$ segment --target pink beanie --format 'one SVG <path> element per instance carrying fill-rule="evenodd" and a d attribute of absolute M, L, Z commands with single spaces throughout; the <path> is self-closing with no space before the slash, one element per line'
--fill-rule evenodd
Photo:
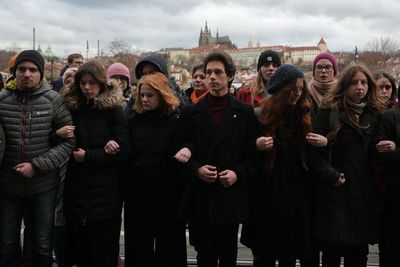
<path fill-rule="evenodd" d="M 323 52 L 319 54 L 315 57 L 313 64 L 313 77 L 315 74 L 315 70 L 317 62 L 321 59 L 325 59 L 329 60 L 332 63 L 334 71 L 334 75 L 335 77 L 338 73 L 338 66 L 336 60 L 336 58 L 331 53 L 327 52 Z"/>
<path fill-rule="evenodd" d="M 118 76 L 116 75 L 122 76 L 127 78 L 129 84 L 130 80 L 130 74 L 129 70 L 124 64 L 120 63 L 112 63 L 114 64 L 110 65 L 107 71 L 107 79 L 109 79 L 113 76 Z"/>

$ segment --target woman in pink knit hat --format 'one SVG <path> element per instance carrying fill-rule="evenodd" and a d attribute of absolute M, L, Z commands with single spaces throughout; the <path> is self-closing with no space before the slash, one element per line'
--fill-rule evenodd
<path fill-rule="evenodd" d="M 131 96 L 130 73 L 129 68 L 123 64 L 118 62 L 114 63 L 108 67 L 107 72 L 107 78 L 108 82 L 115 82 L 120 89 L 122 90 L 124 99 L 123 107 L 124 113 L 127 109 L 132 109 L 133 103 L 131 105 L 127 104 L 132 102 L 130 100 Z"/>
<path fill-rule="evenodd" d="M 313 104 L 313 108 L 312 113 L 313 117 L 317 114 L 321 101 L 324 95 L 337 83 L 335 78 L 338 73 L 338 67 L 335 56 L 328 52 L 323 52 L 316 56 L 313 62 L 313 76 L 312 80 L 308 83 L 308 90 L 311 96 Z"/>

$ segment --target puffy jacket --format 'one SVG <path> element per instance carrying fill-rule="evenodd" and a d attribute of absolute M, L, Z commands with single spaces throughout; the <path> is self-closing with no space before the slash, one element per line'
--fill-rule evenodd
<path fill-rule="evenodd" d="M 5 145 L 5 135 L 2 124 L 0 124 L 0 165 L 1 165 L 3 157 L 4 157 Z"/>
<path fill-rule="evenodd" d="M 59 179 L 58 170 L 61 165 L 66 162 L 75 144 L 75 139 L 58 140 L 56 144 L 50 140 L 51 132 L 66 125 L 73 124 L 70 113 L 62 102 L 60 95 L 51 89 L 47 83 L 43 83 L 40 87 L 30 92 L 22 91 L 16 88 L 4 90 L 0 93 L 0 122 L 3 126 L 6 137 L 6 145 L 4 153 L 4 160 L 1 165 L 0 170 L 0 193 L 23 196 L 28 196 L 48 191 L 56 187 L 59 183 Z M 22 162 L 31 162 L 37 174 L 32 178 L 26 178 L 16 172 L 13 167 Z"/>

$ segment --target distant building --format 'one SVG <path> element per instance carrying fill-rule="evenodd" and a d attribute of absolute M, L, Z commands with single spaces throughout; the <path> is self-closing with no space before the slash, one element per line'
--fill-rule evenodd
<path fill-rule="evenodd" d="M 321 38 L 317 45 L 318 46 L 296 47 L 292 47 L 286 46 L 283 55 L 283 61 L 288 64 L 295 64 L 299 65 L 312 63 L 314 59 L 319 53 L 328 51 L 327 44 L 323 38 Z"/>
<path fill-rule="evenodd" d="M 230 48 L 234 48 L 234 46 L 231 41 L 229 37 L 230 36 L 219 36 L 218 28 L 217 30 L 216 37 L 213 37 L 211 33 L 211 29 L 208 28 L 207 22 L 206 21 L 204 30 L 203 32 L 203 28 L 201 28 L 198 46 L 200 47 L 214 45 L 226 45 L 230 47 Z"/>

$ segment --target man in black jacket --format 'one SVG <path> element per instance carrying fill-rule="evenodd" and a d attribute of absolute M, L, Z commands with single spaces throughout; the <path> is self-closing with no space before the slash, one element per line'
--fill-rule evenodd
<path fill-rule="evenodd" d="M 230 56 L 223 51 L 215 50 L 204 59 L 204 68 L 210 94 L 195 105 L 191 105 L 183 108 L 181 116 L 180 142 L 192 152 L 192 156 L 186 165 L 190 174 L 183 203 L 184 214 L 189 221 L 191 241 L 197 252 L 198 267 L 218 266 L 236 266 L 238 226 L 248 215 L 248 204 L 247 185 L 254 172 L 250 152 L 255 150 L 255 139 L 257 132 L 257 123 L 252 107 L 240 102 L 228 94 L 228 89 L 234 78 L 236 69 Z M 178 151 L 177 158 L 181 156 Z"/>
<path fill-rule="evenodd" d="M 36 50 L 25 50 L 20 53 L 16 59 L 14 71 L 15 83 L 10 83 L 0 94 L 0 122 L 3 126 L 6 138 L 6 143 L 3 161 L 0 166 L 0 266 L 20 266 L 19 239 L 22 218 L 31 231 L 33 260 L 33 266 L 52 266 L 52 237 L 54 221 L 54 210 L 56 202 L 56 194 L 59 182 L 59 167 L 66 162 L 74 146 L 75 140 L 71 139 L 59 140 L 54 146 L 49 140 L 51 133 L 64 126 L 72 124 L 71 116 L 57 92 L 53 91 L 43 79 L 44 67 L 44 59 Z"/>

